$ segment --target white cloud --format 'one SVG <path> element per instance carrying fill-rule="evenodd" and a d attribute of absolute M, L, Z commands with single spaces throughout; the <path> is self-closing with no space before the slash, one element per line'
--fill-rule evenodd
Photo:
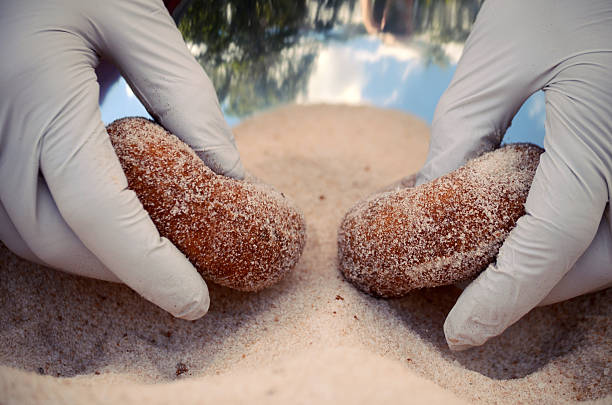
<path fill-rule="evenodd" d="M 544 112 L 545 108 L 545 98 L 542 92 L 538 92 L 531 96 L 531 103 L 529 107 L 528 112 L 529 117 L 533 118 Z"/>
<path fill-rule="evenodd" d="M 314 70 L 310 77 L 305 99 L 300 101 L 314 103 L 319 102 L 336 103 L 359 104 L 362 100 L 362 90 L 365 84 L 365 73 L 363 63 L 357 63 L 351 49 L 344 46 L 333 45 L 319 52 Z"/>
<path fill-rule="evenodd" d="M 315 102 L 358 104 L 365 102 L 363 91 L 368 79 L 368 70 L 372 64 L 378 64 L 388 61 L 398 61 L 407 65 L 401 79 L 405 80 L 412 71 L 420 65 L 421 55 L 418 49 L 408 46 L 397 46 L 383 45 L 377 37 L 357 40 L 341 44 L 333 43 L 321 50 L 318 56 L 312 73 L 309 80 L 306 94 L 297 101 L 303 103 L 317 103 Z M 384 103 L 392 103 L 398 98 L 399 94 L 395 90 Z"/>
<path fill-rule="evenodd" d="M 414 70 L 420 66 L 420 62 L 417 60 L 409 62 L 408 63 L 407 61 L 405 69 L 401 77 L 401 82 L 405 81 L 408 77 Z"/>
<path fill-rule="evenodd" d="M 543 128 L 545 126 L 546 114 L 545 115 L 546 103 L 545 96 L 542 91 L 538 91 L 529 98 L 527 102 L 529 105 L 527 112 L 527 114 L 531 119 L 539 117 L 538 121 Z"/>
<path fill-rule="evenodd" d="M 383 103 L 384 106 L 387 106 L 391 104 L 397 100 L 399 96 L 399 92 L 396 88 L 392 93 Z"/>
<path fill-rule="evenodd" d="M 421 60 L 421 54 L 418 49 L 407 44 L 382 44 L 379 38 L 374 37 L 372 38 L 367 38 L 364 42 L 376 43 L 377 47 L 373 50 L 369 49 L 361 49 L 354 51 L 354 59 L 366 62 L 377 62 L 385 58 L 390 58 L 399 61 L 417 61 Z"/>
<path fill-rule="evenodd" d="M 128 98 L 136 98 L 135 95 L 129 85 L 125 82 L 124 81 L 125 91 L 125 92 Z"/>
<path fill-rule="evenodd" d="M 443 48 L 451 64 L 457 64 L 463 52 L 464 47 L 463 43 L 450 42 L 442 45 L 442 49 Z"/>

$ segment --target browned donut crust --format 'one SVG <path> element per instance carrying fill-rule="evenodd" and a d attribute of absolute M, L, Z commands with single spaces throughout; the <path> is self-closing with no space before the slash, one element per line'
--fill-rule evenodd
<path fill-rule="evenodd" d="M 143 118 L 124 118 L 114 122 L 106 128 L 127 178 L 129 188 L 135 192 L 162 236 L 166 237 L 186 255 L 206 280 L 242 291 L 258 291 L 277 282 L 295 266 L 305 246 L 305 222 L 303 216 L 292 202 L 269 186 L 231 179 L 214 173 L 202 162 L 191 148 L 157 124 Z"/>
<path fill-rule="evenodd" d="M 531 144 L 513 144 L 485 154 L 453 172 L 420 186 L 381 193 L 357 203 L 345 216 L 339 230 L 338 240 L 339 266 L 346 279 L 362 290 L 375 296 L 398 297 L 418 288 L 441 286 L 468 279 L 481 271 L 494 260 L 501 245 L 524 211 L 524 205 L 543 149 Z"/>

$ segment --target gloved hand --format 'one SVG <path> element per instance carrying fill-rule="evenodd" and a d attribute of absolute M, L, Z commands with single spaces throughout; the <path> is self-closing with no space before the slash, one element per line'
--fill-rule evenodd
<path fill-rule="evenodd" d="M 419 185 L 454 170 L 469 159 L 498 146 L 513 117 L 527 98 L 540 89 L 544 90 L 546 98 L 545 152 L 542 156 L 526 204 L 526 215 L 521 218 L 501 248 L 496 261 L 466 288 L 446 319 L 444 330 L 450 349 L 460 350 L 479 345 L 500 334 L 534 307 L 564 300 L 583 294 L 612 286 L 612 244 L 609 201 L 612 188 L 612 3 L 608 1 L 577 2 L 568 0 L 520 1 L 487 0 L 479 13 L 450 86 L 438 104 L 433 122 L 431 144 L 427 160 L 417 179 Z"/>
<path fill-rule="evenodd" d="M 102 56 L 111 60 L 120 70 L 150 114 L 166 128 L 191 146 L 210 168 L 219 173 L 239 178 L 244 174 L 233 136 L 222 115 L 214 88 L 202 69 L 186 48 L 181 36 L 161 0 L 110 0 L 103 2 L 92 0 L 7 0 L 0 2 L 0 164 L 0 238 L 15 254 L 41 264 L 85 276 L 125 283 L 147 299 L 177 317 L 193 320 L 203 316 L 208 311 L 209 299 L 206 284 L 183 254 L 165 238 L 161 237 L 134 193 L 127 189 L 127 182 L 101 119 L 98 104 L 99 88 L 94 70 Z"/>

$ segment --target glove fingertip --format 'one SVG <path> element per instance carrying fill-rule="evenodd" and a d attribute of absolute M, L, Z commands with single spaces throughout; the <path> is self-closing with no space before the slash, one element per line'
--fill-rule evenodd
<path fill-rule="evenodd" d="M 445 320 L 443 327 L 445 338 L 448 346 L 451 351 L 463 351 L 478 345 L 471 341 L 470 334 L 466 334 L 465 328 L 468 322 L 467 320 L 456 320 L 457 313 L 456 308 L 453 308 Z"/>
<path fill-rule="evenodd" d="M 444 331 L 445 339 L 450 350 L 453 351 L 458 351 L 457 347 L 461 347 L 465 346 L 460 342 L 460 338 L 458 340 L 453 332 L 451 325 L 450 327 L 449 319 L 447 318 L 444 323 L 443 329 Z"/>
<path fill-rule="evenodd" d="M 175 317 L 186 320 L 196 320 L 204 316 L 208 312 L 210 305 L 210 297 L 206 283 L 202 280 L 201 288 L 198 288 L 193 297 L 189 300 L 179 309 L 173 313 Z"/>

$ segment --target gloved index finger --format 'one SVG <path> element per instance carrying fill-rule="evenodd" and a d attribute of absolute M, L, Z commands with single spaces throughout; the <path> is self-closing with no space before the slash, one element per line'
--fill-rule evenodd
<path fill-rule="evenodd" d="M 208 311 L 209 298 L 206 284 L 185 256 L 168 240 L 160 236 L 154 224 L 133 191 L 127 189 L 127 181 L 98 113 L 96 86 L 89 86 L 85 99 L 68 102 L 71 112 L 60 118 L 55 128 L 47 132 L 41 156 L 41 169 L 62 217 L 87 248 L 119 279 L 147 299 L 175 316 L 191 320 L 199 318 Z"/>
<path fill-rule="evenodd" d="M 484 343 L 488 339 L 501 333 L 542 301 L 568 272 L 593 241 L 605 213 L 609 216 L 610 184 L 612 175 L 610 171 L 612 140 L 609 136 L 610 120 L 612 116 L 612 91 L 608 85 L 612 76 L 607 68 L 612 60 L 612 53 L 602 52 L 577 56 L 549 86 L 550 90 L 546 92 L 547 104 L 545 151 L 542 155 L 525 206 L 526 215 L 520 218 L 499 252 L 497 260 L 465 290 L 448 316 L 444 329 L 450 348 L 461 349 Z"/>
<path fill-rule="evenodd" d="M 101 46 L 118 67 L 138 97 L 152 116 L 164 127 L 187 143 L 211 169 L 218 173 L 241 179 L 244 173 L 232 131 L 223 116 L 214 87 L 202 68 L 188 50 L 176 26 L 162 3 L 139 0 L 127 2 L 113 0 L 101 11 L 101 27 L 99 31 Z"/>

